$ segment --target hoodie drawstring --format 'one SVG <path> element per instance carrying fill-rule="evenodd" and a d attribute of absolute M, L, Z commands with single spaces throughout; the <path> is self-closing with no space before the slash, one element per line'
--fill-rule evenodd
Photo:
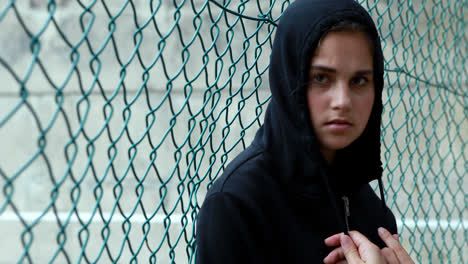
<path fill-rule="evenodd" d="M 348 219 L 350 215 L 349 202 L 349 198 L 346 196 L 344 196 L 342 197 L 344 205 L 345 220 L 346 228 L 344 233 L 347 235 L 348 235 L 350 230 L 349 223 Z"/>
<path fill-rule="evenodd" d="M 320 174 L 323 181 L 327 190 L 327 193 L 332 204 L 336 217 L 340 221 L 343 228 L 345 234 L 348 235 L 348 229 L 347 212 L 345 212 L 345 220 L 341 217 L 337 203 L 335 199 L 332 191 L 328 181 L 327 177 L 322 169 Z M 348 209 L 349 211 L 349 206 Z"/>
<path fill-rule="evenodd" d="M 382 207 L 384 210 L 384 212 L 386 212 L 385 208 L 386 208 L 385 196 L 383 187 L 383 183 L 381 179 L 382 178 L 378 178 L 378 184 L 380 192 L 381 204 L 382 202 Z"/>
<path fill-rule="evenodd" d="M 348 235 L 349 230 L 348 217 L 350 216 L 349 205 L 349 200 L 347 196 L 343 196 L 342 198 L 344 203 L 344 213 L 345 219 L 342 218 L 339 212 L 338 206 L 336 202 L 332 191 L 327 178 L 324 171 L 322 169 L 320 174 L 323 181 L 327 190 L 327 193 L 334 209 L 337 219 L 340 219 L 341 224 L 344 228 L 343 229 L 345 234 Z M 384 212 L 387 212 L 386 207 L 385 196 L 384 192 L 383 185 L 381 178 L 378 178 L 378 183 L 380 194 L 382 208 L 384 209 Z"/>

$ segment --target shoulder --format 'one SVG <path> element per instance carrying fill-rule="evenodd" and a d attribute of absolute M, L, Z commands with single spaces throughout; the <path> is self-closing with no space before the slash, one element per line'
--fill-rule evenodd
<path fill-rule="evenodd" d="M 276 185 L 276 178 L 270 162 L 262 148 L 254 147 L 250 147 L 237 156 L 226 168 L 222 175 L 217 179 L 215 181 L 208 192 L 206 198 L 207 199 L 214 195 L 219 195 L 219 193 L 223 193 L 241 200 L 249 200 L 256 196 L 268 191 Z"/>
<path fill-rule="evenodd" d="M 272 203 L 273 200 L 282 200 L 281 191 L 281 185 L 276 182 L 274 173 L 271 164 L 262 149 L 258 148 L 248 148 L 231 162 L 220 177 L 215 181 L 207 193 L 199 212 L 201 217 L 199 221 L 206 222 L 206 219 L 219 218 L 229 219 L 240 215 L 244 220 L 237 219 L 238 223 L 245 222 L 249 222 L 252 227 L 254 222 L 263 223 L 269 219 L 278 203 Z"/>
<path fill-rule="evenodd" d="M 197 217 L 197 258 L 199 262 L 208 263 L 267 263 L 263 258 L 267 256 L 266 252 L 258 253 L 264 248 L 257 245 L 265 245 L 271 241 L 272 228 L 267 216 L 271 210 L 265 208 L 267 203 L 266 193 L 271 191 L 268 186 L 273 184 L 268 178 L 269 170 L 262 149 L 250 148 L 243 152 L 230 163 L 222 174 L 213 184 L 207 194 Z"/>

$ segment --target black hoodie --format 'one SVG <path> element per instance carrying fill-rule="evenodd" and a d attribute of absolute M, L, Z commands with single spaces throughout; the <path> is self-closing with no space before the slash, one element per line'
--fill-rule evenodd
<path fill-rule="evenodd" d="M 257 133 L 252 144 L 232 161 L 221 176 L 210 189 L 197 218 L 196 241 L 197 249 L 196 264 L 228 263 L 323 263 L 323 259 L 332 249 L 326 247 L 323 240 L 331 235 L 348 230 L 358 230 L 380 247 L 384 246 L 377 233 L 377 227 L 385 227 L 392 233 L 397 233 L 395 218 L 383 201 L 379 199 L 369 185 L 372 180 L 379 180 L 380 194 L 383 195 L 381 180 L 382 172 L 380 157 L 380 133 L 382 106 L 383 72 L 383 56 L 378 33 L 370 16 L 355 0 L 296 0 L 283 13 L 276 33 L 270 61 L 269 77 L 272 96 L 265 115 L 264 123 Z M 306 88 L 310 62 L 319 40 L 328 29 L 342 20 L 355 21 L 369 27 L 374 46 L 374 74 L 375 100 L 368 124 L 362 135 L 348 147 L 338 152 L 332 167 L 328 166 L 320 152 L 311 124 L 306 98 Z"/>

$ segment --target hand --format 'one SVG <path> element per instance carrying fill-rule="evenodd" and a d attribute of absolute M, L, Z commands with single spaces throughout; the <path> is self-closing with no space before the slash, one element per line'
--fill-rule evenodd
<path fill-rule="evenodd" d="M 325 242 L 328 245 L 339 243 L 341 247 L 334 250 L 324 259 L 324 263 L 337 263 L 360 264 L 364 263 L 375 264 L 385 264 L 387 263 L 378 246 L 369 241 L 365 236 L 360 233 L 356 231 L 351 231 L 349 236 L 345 235 L 342 233 L 333 236 L 326 239 Z"/>
<path fill-rule="evenodd" d="M 399 242 L 398 236 L 396 234 L 392 235 L 386 229 L 381 227 L 378 230 L 379 235 L 384 242 L 388 246 L 381 250 L 382 255 L 383 255 L 389 264 L 414 264 L 414 263 L 406 251 Z"/>
<path fill-rule="evenodd" d="M 329 246 L 336 246 L 340 245 L 342 246 L 334 250 L 324 259 L 324 263 L 379 263 L 402 264 L 414 264 L 414 263 L 399 242 L 397 234 L 391 235 L 385 228 L 379 228 L 379 235 L 387 246 L 381 250 L 364 236 L 356 231 L 351 231 L 350 234 L 353 244 L 347 244 L 347 238 L 342 233 L 331 236 L 325 240 L 325 244 Z M 383 262 L 372 262 L 375 261 L 380 261 L 374 254 L 380 254 L 386 260 Z M 359 252 L 359 255 L 354 254 Z"/>

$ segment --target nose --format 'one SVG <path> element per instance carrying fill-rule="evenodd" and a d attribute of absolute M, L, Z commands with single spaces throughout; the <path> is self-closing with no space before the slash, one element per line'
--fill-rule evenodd
<path fill-rule="evenodd" d="M 343 82 L 337 82 L 336 85 L 332 91 L 331 105 L 333 109 L 338 110 L 342 110 L 346 111 L 350 109 L 352 104 L 351 100 L 350 89 L 349 85 L 347 83 Z"/>

